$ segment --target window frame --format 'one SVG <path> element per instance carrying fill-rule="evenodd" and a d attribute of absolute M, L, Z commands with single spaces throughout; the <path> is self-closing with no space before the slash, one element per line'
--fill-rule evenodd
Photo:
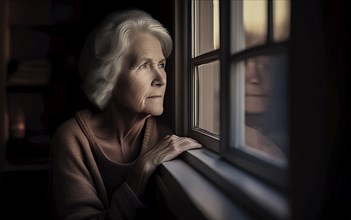
<path fill-rule="evenodd" d="M 192 59 L 190 63 L 189 79 L 190 83 L 189 89 L 191 92 L 189 96 L 190 97 L 189 102 L 190 110 L 188 111 L 189 115 L 188 116 L 190 120 L 188 127 L 189 131 L 188 135 L 193 138 L 197 140 L 208 148 L 216 152 L 219 152 L 219 147 L 220 143 L 219 137 L 216 136 L 205 130 L 198 128 L 194 126 L 195 122 L 195 115 L 196 101 L 195 99 L 196 87 L 194 86 L 196 82 L 195 75 L 195 68 L 200 65 L 207 64 L 216 61 L 220 60 L 219 54 L 219 50 L 215 50 L 208 53 L 199 56 Z"/>
<path fill-rule="evenodd" d="M 231 128 L 228 119 L 231 118 L 228 103 L 230 103 L 230 91 L 231 87 L 230 82 L 230 68 L 231 62 L 236 61 L 243 60 L 249 57 L 265 54 L 274 54 L 278 52 L 288 52 L 288 42 L 273 43 L 273 19 L 272 10 L 273 0 L 267 0 L 268 8 L 267 40 L 265 44 L 256 46 L 239 51 L 232 55 L 231 50 L 230 33 L 224 33 L 223 29 L 231 31 L 230 26 L 231 18 L 230 14 L 231 6 L 230 2 L 220 1 L 220 48 L 216 50 L 208 52 L 192 58 L 193 52 L 192 26 L 193 22 L 191 15 L 193 0 L 183 3 L 184 18 L 183 23 L 185 31 L 183 33 L 183 42 L 186 42 L 183 48 L 188 48 L 185 52 L 182 58 L 182 62 L 185 67 L 183 73 L 184 85 L 188 85 L 183 93 L 183 117 L 184 126 L 181 133 L 183 135 L 189 136 L 200 142 L 205 147 L 210 150 L 219 154 L 222 159 L 251 173 L 272 185 L 278 187 L 281 191 L 286 192 L 288 188 L 288 168 L 283 168 L 263 160 L 240 150 L 231 148 L 230 137 Z M 194 68 L 199 65 L 209 63 L 219 59 L 220 64 L 220 138 L 215 138 L 200 129 L 193 128 L 194 101 Z"/>
<path fill-rule="evenodd" d="M 330 175 L 337 177 L 340 173 L 334 173 L 335 165 L 334 161 L 340 159 L 335 155 L 330 155 L 331 151 L 342 154 L 341 148 L 345 141 L 341 140 L 335 142 L 331 134 L 340 134 L 335 126 L 331 126 L 330 121 L 340 125 L 344 123 L 329 118 L 331 113 L 335 113 L 335 106 L 331 104 L 338 98 L 336 93 L 327 95 L 328 91 L 335 91 L 335 85 L 344 85 L 342 80 L 330 79 L 331 69 L 338 67 L 341 73 L 332 71 L 336 76 L 345 77 L 347 73 L 344 68 L 350 65 L 342 60 L 336 58 L 332 61 L 325 62 L 332 55 L 327 55 L 325 49 L 325 37 L 330 40 L 328 49 L 336 49 L 332 46 L 338 45 L 341 39 L 347 39 L 347 35 L 331 33 L 330 28 L 320 21 L 334 22 L 343 20 L 344 24 L 350 24 L 342 19 L 347 16 L 339 18 L 332 17 L 322 18 L 331 12 L 330 6 L 335 4 L 324 3 L 314 0 L 308 2 L 300 0 L 290 2 L 291 6 L 290 27 L 291 27 L 289 44 L 280 44 L 280 46 L 289 48 L 289 67 L 290 73 L 288 80 L 288 101 L 289 139 L 290 145 L 289 164 L 287 171 L 289 185 L 282 189 L 250 172 L 242 166 L 230 162 L 226 159 L 221 158 L 218 153 L 205 149 L 193 150 L 183 153 L 180 159 L 206 177 L 204 181 L 208 181 L 230 197 L 232 201 L 239 204 L 240 208 L 255 216 L 255 219 L 265 219 L 270 216 L 255 215 L 262 210 L 275 214 L 275 210 L 268 210 L 258 203 L 252 194 L 243 196 L 235 196 L 227 192 L 242 192 L 242 188 L 234 184 L 239 179 L 234 179 L 232 184 L 227 178 L 219 179 L 215 170 L 218 163 L 222 163 L 225 170 L 235 169 L 243 172 L 248 178 L 248 184 L 261 184 L 270 188 L 279 195 L 286 199 L 288 211 L 287 219 L 314 218 L 326 213 L 332 214 L 324 208 L 330 208 L 329 204 L 334 202 L 324 201 L 332 195 L 324 190 L 335 191 L 334 185 L 327 185 L 326 180 L 336 183 L 339 179 L 331 180 Z M 173 1 L 175 8 L 175 74 L 175 88 L 174 93 L 176 97 L 175 114 L 176 135 L 188 135 L 188 116 L 189 106 L 188 87 L 189 79 L 188 50 L 190 40 L 189 36 L 190 30 L 188 21 L 190 12 L 189 1 Z M 221 1 L 221 16 L 229 17 L 228 1 Z M 223 45 L 223 38 L 229 38 L 225 34 L 221 39 L 221 53 L 225 53 Z M 194 159 L 191 154 L 196 151 L 203 156 Z M 222 65 L 229 64 L 230 58 L 221 60 Z M 181 205 L 176 198 L 172 197 L 170 202 Z M 229 27 L 228 21 L 222 21 L 220 26 Z M 221 108 L 221 117 L 226 117 L 227 112 Z M 253 49 L 240 55 L 245 56 L 250 53 L 255 53 Z M 205 163 L 207 159 L 211 160 L 214 167 Z M 243 202 L 247 198 L 257 205 Z M 314 85 L 317 77 L 320 81 L 319 85 Z M 229 130 L 221 130 L 221 136 L 226 131 L 229 136 Z M 339 9 L 344 8 L 343 4 L 338 4 Z M 221 89 L 226 89 L 225 85 L 221 85 Z M 183 175 L 182 169 L 177 175 Z M 286 219 L 278 217 L 270 219 Z M 192 198 L 188 193 L 185 197 Z M 342 110 L 340 105 L 336 110 Z M 166 182 L 166 185 L 175 184 Z M 343 154 L 345 161 L 347 157 Z M 333 25 L 333 30 L 337 28 Z M 305 33 L 309 33 L 308 38 Z M 203 193 L 207 193 L 206 189 Z"/>
<path fill-rule="evenodd" d="M 186 53 L 184 60 L 185 66 L 187 66 L 187 71 L 184 73 L 188 73 L 186 77 L 187 77 L 188 81 L 185 85 L 187 85 L 187 93 L 188 100 L 186 109 L 187 115 L 186 121 L 187 121 L 186 127 L 187 127 L 185 135 L 189 136 L 200 142 L 200 143 L 213 151 L 219 152 L 220 141 L 220 137 L 210 133 L 200 128 L 197 128 L 194 126 L 195 122 L 195 112 L 196 100 L 194 100 L 195 94 L 196 93 L 195 88 L 195 69 L 198 65 L 208 64 L 218 60 L 220 62 L 220 49 L 215 49 L 211 51 L 203 53 L 199 55 L 193 57 L 193 53 L 194 47 L 193 43 L 192 30 L 194 22 L 192 18 L 192 14 L 193 0 L 186 1 L 184 5 L 186 13 L 186 17 L 185 21 L 192 25 L 187 25 L 187 33 L 183 34 L 190 44 L 187 48 L 189 48 Z"/>
<path fill-rule="evenodd" d="M 176 134 L 184 136 L 189 136 L 197 140 L 205 146 L 202 150 L 197 150 L 194 157 L 194 150 L 184 153 L 181 159 L 207 178 L 211 182 L 236 201 L 243 200 L 239 202 L 250 209 L 253 214 L 262 217 L 269 216 L 273 219 L 289 219 L 290 213 L 290 202 L 287 195 L 289 187 L 288 184 L 288 171 L 279 169 L 272 165 L 253 156 L 239 152 L 234 156 L 222 150 L 229 146 L 229 142 L 230 132 L 228 123 L 220 123 L 220 131 L 221 141 L 216 140 L 192 129 L 191 115 L 192 113 L 192 98 L 190 95 L 193 91 L 191 87 L 192 83 L 192 69 L 194 64 L 200 64 L 202 60 L 192 59 L 192 38 L 191 7 L 192 0 L 183 2 L 175 3 L 175 10 L 182 13 L 175 13 L 176 18 L 175 27 L 175 81 L 174 92 L 176 96 L 175 109 L 175 128 Z M 214 53 L 219 53 L 220 65 L 221 72 L 220 77 L 220 120 L 225 121 L 229 115 L 228 109 L 222 107 L 226 101 L 230 99 L 229 93 L 230 85 L 225 83 L 230 74 L 221 74 L 229 69 L 230 58 L 229 43 L 229 33 L 227 34 L 220 34 L 220 49 L 200 56 L 205 59 L 204 64 L 208 55 L 209 54 L 213 56 L 207 60 L 211 61 L 216 60 L 218 55 Z M 251 184 L 256 185 L 260 188 L 266 188 L 275 194 L 279 201 L 283 201 L 283 215 L 275 207 L 267 208 L 263 201 L 258 201 L 254 194 L 249 192 L 243 196 L 240 192 L 245 191 L 244 187 L 238 183 L 242 180 L 231 180 L 229 177 L 236 171 L 241 172 L 247 177 L 246 181 Z M 220 1 L 220 31 L 225 30 L 229 30 L 229 21 L 221 18 L 230 16 L 229 1 Z M 265 52 L 275 52 L 287 46 L 286 43 L 282 43 L 275 47 L 270 48 L 271 45 L 256 47 Z M 241 59 L 261 53 L 255 48 L 238 53 L 237 58 Z M 219 174 L 216 166 L 210 164 L 223 164 L 224 175 Z M 209 160 L 213 162 L 209 164 L 205 162 Z M 231 160 L 235 158 L 235 163 Z"/>

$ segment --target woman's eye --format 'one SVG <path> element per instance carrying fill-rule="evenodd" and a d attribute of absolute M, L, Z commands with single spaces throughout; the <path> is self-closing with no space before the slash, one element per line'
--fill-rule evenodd
<path fill-rule="evenodd" d="M 159 65 L 158 63 L 158 68 L 163 69 L 165 68 L 166 64 L 164 63 L 160 63 Z"/>
<path fill-rule="evenodd" d="M 139 69 L 143 69 L 147 68 L 148 63 L 147 65 L 147 63 L 143 63 L 143 64 L 139 66 Z"/>
<path fill-rule="evenodd" d="M 263 69 L 268 69 L 268 63 L 264 62 L 260 62 L 258 63 L 257 64 L 258 68 Z"/>

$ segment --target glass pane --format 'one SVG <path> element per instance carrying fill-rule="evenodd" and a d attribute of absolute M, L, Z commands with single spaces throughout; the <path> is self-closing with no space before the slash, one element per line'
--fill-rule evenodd
<path fill-rule="evenodd" d="M 214 0 L 212 1 L 208 0 L 204 1 L 200 0 L 193 0 L 192 11 L 192 23 L 193 21 L 192 32 L 193 45 L 192 56 L 194 57 L 213 50 L 218 49 L 220 45 L 219 40 L 219 0 Z"/>
<path fill-rule="evenodd" d="M 196 127 L 209 132 L 215 135 L 219 135 L 219 91 L 220 93 L 219 84 L 219 70 L 220 62 L 216 61 L 208 64 L 201 65 L 195 68 L 195 103 L 195 127 Z"/>
<path fill-rule="evenodd" d="M 273 15 L 274 35 L 274 40 L 277 41 L 283 41 L 288 39 L 289 38 L 290 26 L 290 0 L 274 0 L 273 3 L 273 7 L 274 11 Z"/>
<path fill-rule="evenodd" d="M 231 52 L 233 53 L 255 46 L 260 45 L 265 43 L 267 35 L 268 9 L 267 0 L 254 0 L 252 1 L 231 1 L 231 21 L 230 19 L 231 27 Z"/>
<path fill-rule="evenodd" d="M 246 48 L 262 44 L 265 42 L 267 34 L 267 11 L 268 13 L 267 6 L 267 0 L 256 0 L 254 1 L 243 1 L 243 23 L 245 34 L 245 44 Z"/>
<path fill-rule="evenodd" d="M 254 57 L 233 65 L 235 67 L 233 81 L 237 83 L 235 87 L 231 90 L 233 97 L 232 110 L 234 115 L 232 123 L 233 127 L 231 132 L 234 133 L 232 141 L 233 145 L 251 154 L 264 158 L 271 162 L 276 162 L 282 165 L 286 165 L 287 161 L 287 152 L 288 148 L 287 141 L 287 109 L 286 80 L 286 61 L 283 55 L 277 56 L 260 56 Z M 240 103 L 244 108 L 240 109 Z M 238 87 L 238 82 L 241 83 Z"/>

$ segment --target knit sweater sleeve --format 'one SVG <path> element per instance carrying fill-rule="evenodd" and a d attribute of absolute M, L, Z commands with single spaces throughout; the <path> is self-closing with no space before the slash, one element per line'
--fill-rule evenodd
<path fill-rule="evenodd" d="M 111 219 L 134 219 L 138 210 L 145 207 L 130 189 L 126 183 L 116 190 L 112 196 L 111 201 L 108 201 L 107 196 L 104 192 L 102 179 L 95 176 L 99 176 L 99 171 L 91 165 L 91 160 L 95 160 L 93 156 L 86 152 L 85 148 L 90 145 L 87 139 L 82 138 L 80 134 L 76 135 L 78 127 L 72 126 L 72 123 L 65 123 L 57 129 L 52 139 L 51 166 L 51 182 L 56 212 L 59 219 Z"/>

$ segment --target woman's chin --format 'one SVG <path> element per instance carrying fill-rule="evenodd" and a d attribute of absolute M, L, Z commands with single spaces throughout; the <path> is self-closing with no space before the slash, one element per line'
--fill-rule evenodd
<path fill-rule="evenodd" d="M 150 115 L 154 116 L 158 116 L 162 115 L 163 111 L 163 108 L 162 110 L 150 112 Z"/>
<path fill-rule="evenodd" d="M 148 115 L 154 116 L 158 116 L 162 114 L 163 112 L 163 107 L 155 107 L 147 109 L 146 109 L 142 112 Z"/>

